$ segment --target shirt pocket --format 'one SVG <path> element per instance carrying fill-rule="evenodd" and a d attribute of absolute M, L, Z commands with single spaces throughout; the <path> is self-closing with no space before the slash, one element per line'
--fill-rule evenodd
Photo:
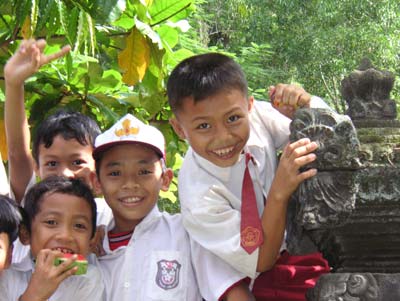
<path fill-rule="evenodd" d="M 146 295 L 150 300 L 171 301 L 186 300 L 187 281 L 188 259 L 182 252 L 176 251 L 152 251 L 150 257 L 147 282 L 146 287 Z"/>

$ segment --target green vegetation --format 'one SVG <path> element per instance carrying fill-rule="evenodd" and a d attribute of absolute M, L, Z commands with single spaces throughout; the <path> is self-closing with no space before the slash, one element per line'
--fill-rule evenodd
<path fill-rule="evenodd" d="M 4 79 L 2 75 L 4 64 L 16 49 L 23 38 L 45 38 L 48 43 L 47 52 L 52 52 L 66 44 L 72 45 L 72 52 L 64 59 L 44 67 L 26 83 L 26 106 L 33 132 L 41 120 L 61 106 L 81 111 L 96 119 L 103 129 L 109 127 L 120 116 L 129 112 L 161 129 L 167 138 L 167 164 L 177 172 L 187 147 L 173 132 L 168 122 L 171 112 L 167 104 L 165 86 L 169 73 L 178 62 L 192 54 L 210 51 L 221 51 L 234 57 L 243 67 L 248 77 L 250 92 L 260 99 L 266 99 L 265 88 L 278 82 L 293 82 L 301 84 L 311 93 L 324 97 L 339 112 L 345 112 L 345 104 L 340 96 L 340 81 L 357 67 L 363 57 L 369 57 L 375 66 L 399 74 L 400 12 L 400 2 L 391 0 L 373 1 L 345 0 L 341 1 L 224 0 L 14 0 L 11 5 L 5 2 L 0 5 L 0 112 L 4 101 Z M 163 194 L 162 208 L 172 212 L 178 210 L 175 180 L 169 193 Z M 0 120 L 0 149 L 6 159 L 3 124 Z M 392 97 L 400 100 L 398 82 Z"/>

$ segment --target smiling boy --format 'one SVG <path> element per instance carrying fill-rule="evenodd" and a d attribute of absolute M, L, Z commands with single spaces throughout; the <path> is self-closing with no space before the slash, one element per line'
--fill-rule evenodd
<path fill-rule="evenodd" d="M 96 227 L 96 204 L 89 187 L 79 180 L 69 179 L 62 177 L 49 177 L 34 185 L 28 192 L 25 199 L 26 225 L 24 243 L 30 243 L 30 253 L 20 262 L 12 265 L 10 269 L 6 271 L 0 281 L 0 300 L 14 301 L 43 300 L 104 300 L 104 286 L 100 273 L 95 266 L 89 265 L 86 275 L 74 276 L 78 267 L 69 267 L 79 255 L 88 256 L 90 240 L 94 235 Z M 55 265 L 55 259 L 66 253 L 74 255 L 59 265 Z"/>
<path fill-rule="evenodd" d="M 162 133 L 154 127 L 144 123 L 128 113 L 108 130 L 96 138 L 94 154 L 97 177 L 94 181 L 100 186 L 106 200 L 113 212 L 114 218 L 107 226 L 104 247 L 107 254 L 98 258 L 106 282 L 107 300 L 154 300 L 195 301 L 203 298 L 210 301 L 221 300 L 253 300 L 247 288 L 238 283 L 232 290 L 228 290 L 245 276 L 239 273 L 207 251 L 197 245 L 195 256 L 191 253 L 190 241 L 182 225 L 180 214 L 171 215 L 158 210 L 157 203 L 160 191 L 167 191 L 173 176 L 172 170 L 165 167 L 165 142 Z M 193 261 L 202 261 L 202 269 L 193 270 Z"/>
<path fill-rule="evenodd" d="M 270 91 L 274 98 L 275 109 L 270 103 L 254 100 L 248 93 L 247 81 L 239 65 L 226 55 L 215 53 L 208 53 L 191 57 L 178 64 L 171 73 L 167 87 L 169 104 L 175 115 L 171 123 L 179 137 L 187 141 L 190 146 L 179 173 L 178 190 L 182 209 L 183 223 L 192 239 L 253 280 L 261 280 L 264 275 L 275 275 L 262 283 L 256 281 L 256 289 L 260 283 L 264 291 L 262 295 L 256 295 L 257 300 L 305 300 L 305 292 L 320 274 L 329 270 L 320 254 L 312 254 L 313 266 L 302 266 L 291 265 L 289 257 L 279 255 L 285 248 L 283 241 L 285 229 L 287 206 L 291 196 L 301 182 L 315 175 L 316 169 L 300 170 L 300 168 L 315 160 L 316 143 L 305 138 L 288 145 L 290 119 L 279 113 L 286 107 L 308 107 L 313 103 L 326 107 L 325 102 L 313 97 L 299 86 L 279 84 Z M 278 259 L 282 267 L 277 274 L 273 268 Z M 278 165 L 277 151 L 284 148 Z M 293 108 L 287 111 L 288 115 L 293 114 Z M 307 271 L 304 279 L 301 271 Z"/>

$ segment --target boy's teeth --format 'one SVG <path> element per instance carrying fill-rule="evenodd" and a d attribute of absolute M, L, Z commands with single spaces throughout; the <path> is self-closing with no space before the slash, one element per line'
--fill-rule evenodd
<path fill-rule="evenodd" d="M 122 202 L 127 203 L 132 203 L 139 202 L 141 198 L 137 197 L 129 197 L 131 198 L 126 198 L 122 199 Z"/>
<path fill-rule="evenodd" d="M 224 156 L 230 153 L 231 151 L 232 153 L 233 147 L 230 147 L 228 148 L 216 150 L 213 152 L 219 156 Z"/>

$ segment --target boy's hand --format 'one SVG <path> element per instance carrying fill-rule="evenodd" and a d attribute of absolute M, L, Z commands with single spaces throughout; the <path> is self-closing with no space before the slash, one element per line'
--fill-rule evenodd
<path fill-rule="evenodd" d="M 103 243 L 105 234 L 105 229 L 104 225 L 100 225 L 98 226 L 97 226 L 95 234 L 93 238 L 91 239 L 90 244 L 90 251 L 96 255 L 97 257 L 102 256 L 104 256 L 106 253 L 103 247 Z"/>
<path fill-rule="evenodd" d="M 316 159 L 316 155 L 313 153 L 318 147 L 317 143 L 311 141 L 307 138 L 303 138 L 286 146 L 283 151 L 274 179 L 273 184 L 271 187 L 272 193 L 274 193 L 275 197 L 283 201 L 289 201 L 290 197 L 295 191 L 300 183 L 318 173 L 316 169 L 309 169 L 300 173 L 300 168 L 312 162 Z"/>
<path fill-rule="evenodd" d="M 61 282 L 76 272 L 78 267 L 70 268 L 68 267 L 76 260 L 76 256 L 69 259 L 57 266 L 54 265 L 54 262 L 57 257 L 61 257 L 63 253 L 47 249 L 43 249 L 38 254 L 36 259 L 35 270 L 33 273 L 27 288 L 21 298 L 21 300 L 46 300 L 50 298 L 59 286 Z"/>
<path fill-rule="evenodd" d="M 276 109 L 282 114 L 292 119 L 294 114 L 295 110 L 300 107 L 309 107 L 310 105 L 311 95 L 305 91 L 302 87 L 292 84 L 277 84 L 279 85 L 269 87 L 269 96 L 272 103 L 272 106 Z"/>
<path fill-rule="evenodd" d="M 55 53 L 46 56 L 43 52 L 46 45 L 46 41 L 42 39 L 38 40 L 31 39 L 29 40 L 24 40 L 15 54 L 10 58 L 5 66 L 4 71 L 4 75 L 6 80 L 8 84 L 19 85 L 23 84 L 26 79 L 32 75 L 42 66 L 50 62 L 63 56 L 69 52 L 71 48 L 69 45 L 65 46 L 59 51 Z"/>

